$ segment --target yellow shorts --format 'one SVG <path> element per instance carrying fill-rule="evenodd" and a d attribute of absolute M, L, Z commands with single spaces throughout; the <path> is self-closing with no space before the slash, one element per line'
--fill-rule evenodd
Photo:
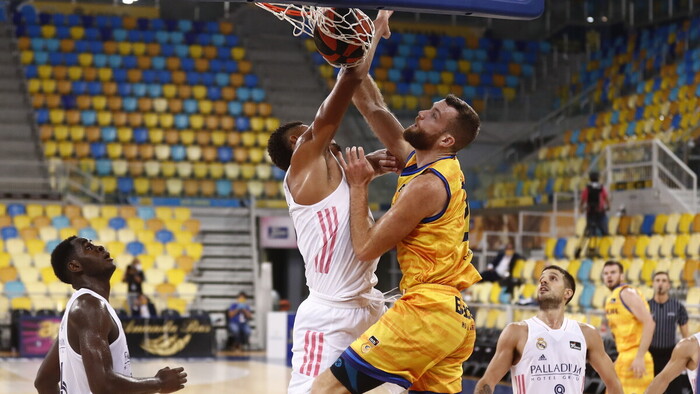
<path fill-rule="evenodd" d="M 431 284 L 426 284 L 413 287 L 396 302 L 379 320 L 352 343 L 350 349 L 346 350 L 361 366 L 360 370 L 370 374 L 381 380 L 398 384 L 416 391 L 427 391 L 441 393 L 460 393 L 462 389 L 462 364 L 472 353 L 476 334 L 474 320 L 459 291 L 453 287 Z"/>
<path fill-rule="evenodd" d="M 624 394 L 643 394 L 651 383 L 654 377 L 654 368 L 652 356 L 647 352 L 644 359 L 645 363 L 645 372 L 642 378 L 635 378 L 633 373 L 630 369 L 631 364 L 637 353 L 637 348 L 632 348 L 619 353 L 617 360 L 615 362 L 615 371 L 623 387 Z"/>

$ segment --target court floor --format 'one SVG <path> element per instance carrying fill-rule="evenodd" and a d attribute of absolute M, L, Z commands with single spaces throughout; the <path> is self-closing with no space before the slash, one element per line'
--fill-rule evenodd
<path fill-rule="evenodd" d="M 188 382 L 185 389 L 179 393 L 224 393 L 235 392 L 281 394 L 286 393 L 291 368 L 286 367 L 283 362 L 267 362 L 263 356 L 231 357 L 211 359 L 132 359 L 132 367 L 133 375 L 141 377 L 154 376 L 158 369 L 166 366 L 173 367 L 183 366 L 188 374 Z M 33 381 L 41 361 L 40 359 L 0 358 L 0 394 L 27 394 L 36 392 L 33 386 Z"/>
<path fill-rule="evenodd" d="M 283 361 L 272 361 L 266 360 L 264 352 L 247 355 L 225 356 L 208 359 L 174 359 L 170 358 L 154 359 L 132 359 L 132 367 L 133 375 L 139 377 L 154 376 L 159 369 L 165 367 L 184 367 L 188 375 L 188 382 L 184 390 L 178 393 L 235 393 L 286 394 L 291 370 Z M 0 357 L 0 394 L 24 394 L 37 393 L 32 385 L 42 359 L 34 359 L 10 357 Z M 472 393 L 475 382 L 473 379 L 465 379 L 462 393 Z M 496 394 L 512 394 L 510 387 L 498 385 L 495 390 Z M 385 393 L 381 389 L 376 389 L 369 393 Z"/>

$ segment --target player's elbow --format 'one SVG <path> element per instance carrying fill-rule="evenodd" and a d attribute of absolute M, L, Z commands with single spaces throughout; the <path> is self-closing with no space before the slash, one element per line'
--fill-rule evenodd
<path fill-rule="evenodd" d="M 358 260 L 363 261 L 369 261 L 379 257 L 376 253 L 373 252 L 364 248 L 360 248 L 360 249 L 355 251 L 356 257 L 357 255 Z"/>

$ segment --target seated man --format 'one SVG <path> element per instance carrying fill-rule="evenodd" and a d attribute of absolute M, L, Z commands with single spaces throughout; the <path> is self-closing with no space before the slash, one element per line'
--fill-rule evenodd
<path fill-rule="evenodd" d="M 252 318 L 252 312 L 250 307 L 247 303 L 245 292 L 240 292 L 237 301 L 230 306 L 228 310 L 228 322 L 229 334 L 233 341 L 233 349 L 242 348 L 244 345 L 247 346 L 251 331 L 248 321 Z"/>
<path fill-rule="evenodd" d="M 523 257 L 517 253 L 516 253 L 512 242 L 508 242 L 504 250 L 498 253 L 492 262 L 487 266 L 487 270 L 482 273 L 482 277 L 484 281 L 498 282 L 506 278 L 511 278 L 516 261 L 523 259 Z"/>

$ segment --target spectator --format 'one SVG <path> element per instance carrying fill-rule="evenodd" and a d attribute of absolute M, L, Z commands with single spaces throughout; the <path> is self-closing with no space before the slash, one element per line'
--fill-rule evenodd
<path fill-rule="evenodd" d="M 228 312 L 228 325 L 230 337 L 233 341 L 233 349 L 240 348 L 248 345 L 248 342 L 251 332 L 248 322 L 252 317 L 252 312 L 250 307 L 247 302 L 246 294 L 244 292 L 240 292 L 238 296 L 238 300 L 229 307 Z"/>
<path fill-rule="evenodd" d="M 144 280 L 144 276 L 143 272 L 140 268 L 141 266 L 139 261 L 136 258 L 127 268 L 123 278 L 123 282 L 127 283 L 127 292 L 128 290 L 127 300 L 129 305 L 129 309 L 133 312 L 134 309 L 138 307 L 137 302 L 140 295 L 143 294 L 142 289 L 142 283 Z"/>
<path fill-rule="evenodd" d="M 137 298 L 134 306 L 131 310 L 132 317 L 147 318 L 157 318 L 157 312 L 154 305 L 148 297 L 144 294 L 140 294 Z"/>
<path fill-rule="evenodd" d="M 580 204 L 581 211 L 586 213 L 586 228 L 584 236 L 588 237 L 593 236 L 600 235 L 604 236 L 608 235 L 607 226 L 607 220 L 606 211 L 609 210 L 610 204 L 608 194 L 603 184 L 599 182 L 599 172 L 591 172 L 589 176 L 590 182 L 582 192 Z"/>
<path fill-rule="evenodd" d="M 656 325 L 649 350 L 654 362 L 654 375 L 658 375 L 670 361 L 673 350 L 677 342 L 676 337 L 676 326 L 680 328 L 681 338 L 685 338 L 689 336 L 687 311 L 681 302 L 669 296 L 670 280 L 668 273 L 660 271 L 655 273 L 653 277 L 654 296 L 649 302 L 650 309 Z M 690 391 L 688 379 L 684 376 L 677 376 L 669 385 L 665 393 L 682 393 L 686 389 Z"/>
<path fill-rule="evenodd" d="M 511 277 L 513 272 L 514 267 L 517 260 L 523 259 L 521 255 L 515 252 L 514 246 L 512 242 L 508 242 L 505 247 L 505 249 L 498 253 L 492 262 L 488 265 L 486 270 L 481 274 L 484 281 L 498 282 Z"/>

